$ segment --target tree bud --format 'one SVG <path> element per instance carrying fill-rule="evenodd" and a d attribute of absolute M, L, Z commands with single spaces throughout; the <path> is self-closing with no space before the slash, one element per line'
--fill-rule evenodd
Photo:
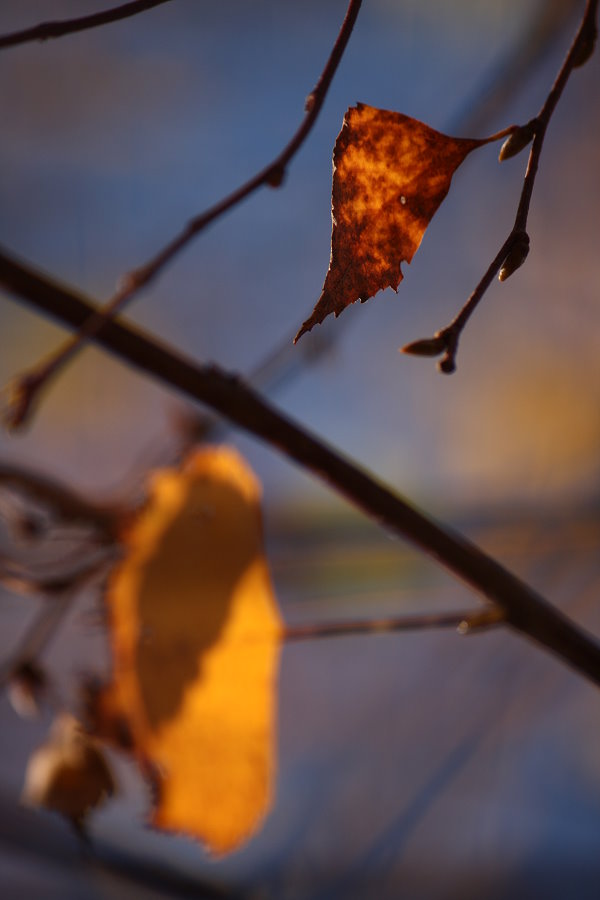
<path fill-rule="evenodd" d="M 505 259 L 499 272 L 498 279 L 502 282 L 511 276 L 525 261 L 529 252 L 530 243 L 529 238 L 526 232 L 521 232 L 515 239 L 512 248 Z"/>
<path fill-rule="evenodd" d="M 531 141 L 535 133 L 536 120 L 531 120 L 525 125 L 521 126 L 510 134 L 501 147 L 498 159 L 501 162 L 514 156 L 521 152 Z"/>
<path fill-rule="evenodd" d="M 587 33 L 582 36 L 576 48 L 572 63 L 574 68 L 583 66 L 590 58 L 594 51 L 598 33 L 597 27 L 594 25 L 587 29 Z"/>

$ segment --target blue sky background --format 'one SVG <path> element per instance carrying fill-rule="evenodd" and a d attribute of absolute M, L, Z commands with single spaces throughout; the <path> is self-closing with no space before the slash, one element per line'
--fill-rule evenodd
<path fill-rule="evenodd" d="M 462 340 L 458 374 L 443 379 L 432 363 L 403 357 L 397 348 L 446 324 L 469 294 L 512 225 L 526 157 L 498 166 L 496 146 L 482 149 L 464 164 L 395 297 L 390 290 L 322 328 L 341 332 L 331 355 L 287 384 L 274 398 L 284 409 L 405 492 L 451 504 L 488 498 L 541 500 L 560 492 L 596 490 L 600 439 L 597 352 L 598 119 L 589 114 L 598 96 L 599 58 L 574 75 L 550 129 L 531 213 L 532 252 L 525 268 L 505 286 L 494 285 Z M 177 0 L 139 18 L 63 40 L 7 51 L 0 58 L 0 113 L 5 124 L 0 152 L 0 240 L 8 248 L 99 299 L 108 298 L 121 274 L 145 261 L 192 216 L 221 197 L 273 157 L 296 129 L 306 97 L 325 61 L 343 13 L 340 3 L 207 3 Z M 207 230 L 132 307 L 131 317 L 191 355 L 242 372 L 249 371 L 304 320 L 318 298 L 329 259 L 331 151 L 346 108 L 358 101 L 405 112 L 449 131 L 514 43 L 536 3 L 488 4 L 398 4 L 380 1 L 366 4 L 314 132 L 293 162 L 282 191 L 262 190 Z M 147 449 L 158 455 L 170 413 L 179 400 L 90 350 L 56 385 L 27 436 L 1 439 L 3 454 L 29 460 L 82 484 L 105 488 L 120 484 Z M 0 306 L 3 339 L 0 376 L 3 381 L 53 346 L 60 332 L 7 299 Z M 529 118 L 539 107 L 571 38 L 569 27 L 502 111 L 485 124 L 485 132 Z M 326 502 L 320 487 L 253 441 L 240 440 L 276 503 L 290 496 Z M 97 8 L 97 4 L 31 2 L 0 9 L 1 30 Z"/>
<path fill-rule="evenodd" d="M 389 290 L 321 328 L 338 336 L 330 353 L 274 393 L 275 403 L 408 496 L 456 522 L 588 627 L 597 630 L 598 520 L 578 516 L 599 495 L 600 395 L 598 236 L 600 229 L 600 57 L 599 53 L 572 77 L 548 132 L 530 215 L 531 252 L 525 266 L 504 285 L 494 284 L 462 338 L 456 376 L 442 377 L 431 361 L 403 357 L 397 347 L 446 325 L 468 296 L 512 226 L 526 161 L 524 154 L 499 167 L 495 145 L 473 154 L 460 169 L 396 295 Z M 238 855 L 215 867 L 193 844 L 148 833 L 141 824 L 147 798 L 125 767 L 118 772 L 126 790 L 125 805 L 101 812 L 95 832 L 101 843 L 225 884 L 260 885 L 265 897 L 325 897 L 384 896 L 451 897 L 597 897 L 598 711 L 596 690 L 514 637 L 496 633 L 464 641 L 442 635 L 348 640 L 285 650 L 281 680 L 278 796 L 264 830 Z M 194 215 L 220 198 L 273 158 L 295 130 L 345 14 L 344 0 L 174 1 L 149 13 L 101 30 L 0 53 L 0 245 L 98 299 L 106 299 L 123 273 L 147 260 Z M 319 295 L 329 260 L 331 153 L 346 108 L 359 101 L 413 115 L 438 129 L 462 135 L 469 108 L 537 10 L 583 7 L 583 3 L 461 0 L 367 0 L 314 132 L 293 161 L 282 191 L 262 190 L 204 232 L 137 301 L 127 315 L 188 354 L 245 373 L 304 321 Z M 289 619 L 466 605 L 468 599 L 446 574 L 365 526 L 353 545 L 355 519 L 334 533 L 314 510 L 347 508 L 325 488 L 252 439 L 232 433 L 264 483 L 269 547 L 279 598 Z M 54 386 L 26 434 L 0 437 L 0 454 L 106 495 L 143 477 L 145 466 L 166 457 L 179 398 L 89 348 Z M 63 335 L 59 329 L 0 294 L 0 383 L 39 359 Z M 576 28 L 574 16 L 505 106 L 468 137 L 530 119 L 542 103 Z M 2 698 L 0 796 L 18 797 L 25 758 L 49 724 L 20 724 Z M 66 680 L 107 649 L 78 608 L 48 658 Z M 26 0 L 0 4 L 0 32 L 112 5 L 98 0 Z M 24 623 L 23 601 L 3 595 L 3 651 Z M 65 838 L 65 885 L 91 886 Z M 61 873 L 30 868 L 32 897 Z M 509 528 L 476 524 L 501 512 L 515 516 Z M 301 509 L 311 513 L 303 544 L 296 529 Z M 0 856 L 2 883 L 9 886 L 13 860 Z M 39 820 L 11 816 L 27 835 Z M 39 841 L 47 845 L 59 830 L 52 819 Z M 21 894 L 28 865 L 13 870 Z"/>

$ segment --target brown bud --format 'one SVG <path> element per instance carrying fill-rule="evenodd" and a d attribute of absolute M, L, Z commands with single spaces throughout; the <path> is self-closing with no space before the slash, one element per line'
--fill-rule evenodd
<path fill-rule="evenodd" d="M 438 366 L 439 371 L 444 374 L 453 374 L 456 370 L 456 365 L 455 360 L 453 355 L 446 355 L 443 359 L 439 361 Z"/>
<path fill-rule="evenodd" d="M 46 677 L 43 671 L 36 663 L 26 662 L 19 665 L 13 672 L 9 681 L 7 691 L 10 702 L 14 710 L 22 717 L 32 717 L 38 714 L 40 706 L 40 699 L 46 687 Z"/>
<path fill-rule="evenodd" d="M 498 159 L 501 162 L 514 156 L 521 152 L 531 141 L 534 138 L 536 121 L 531 119 L 527 124 L 519 127 L 509 135 L 501 147 Z"/>
<path fill-rule="evenodd" d="M 529 237 L 526 232 L 520 232 L 516 237 L 511 249 L 504 261 L 498 275 L 498 279 L 502 282 L 509 278 L 524 262 L 528 255 L 530 247 Z"/>
<path fill-rule="evenodd" d="M 587 29 L 586 33 L 581 36 L 574 53 L 572 64 L 574 68 L 583 66 L 590 58 L 594 51 L 598 33 L 597 27 L 594 24 Z"/>
<path fill-rule="evenodd" d="M 308 95 L 306 99 L 304 108 L 306 113 L 310 113 L 315 105 L 316 100 L 314 91 Z"/>
<path fill-rule="evenodd" d="M 436 335 L 432 338 L 420 339 L 408 344 L 402 348 L 402 352 L 407 354 L 426 357 L 434 357 L 439 355 L 447 349 L 447 342 L 442 335 Z"/>

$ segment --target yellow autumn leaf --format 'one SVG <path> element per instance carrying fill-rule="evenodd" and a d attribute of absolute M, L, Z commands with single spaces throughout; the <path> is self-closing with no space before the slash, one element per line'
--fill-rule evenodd
<path fill-rule="evenodd" d="M 275 769 L 275 693 L 282 627 L 263 551 L 259 484 L 241 457 L 230 448 L 209 448 L 196 451 L 179 470 L 161 470 L 153 476 L 146 506 L 130 528 L 125 540 L 125 555 L 108 585 L 107 600 L 114 665 L 112 683 L 97 700 L 97 728 L 102 733 L 126 730 L 144 771 L 152 772 L 157 788 L 152 823 L 160 828 L 181 832 L 201 839 L 214 854 L 233 850 L 253 834 L 271 804 Z"/>

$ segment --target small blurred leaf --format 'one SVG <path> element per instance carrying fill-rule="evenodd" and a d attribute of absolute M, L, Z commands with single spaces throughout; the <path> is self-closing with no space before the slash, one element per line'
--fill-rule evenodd
<path fill-rule="evenodd" d="M 321 295 L 312 314 L 301 327 L 296 340 L 332 313 L 337 316 L 349 305 L 358 300 L 365 301 L 387 287 L 397 288 L 403 277 L 401 263 L 411 261 L 420 244 L 427 226 L 448 192 L 453 174 L 471 151 L 487 143 L 489 139 L 478 140 L 452 138 L 435 131 L 423 123 L 399 113 L 358 104 L 348 110 L 334 148 L 333 163 L 331 260 Z"/>
<path fill-rule="evenodd" d="M 102 751 L 95 740 L 85 733 L 78 721 L 68 714 L 61 714 L 54 722 L 48 740 L 33 753 L 28 761 L 22 798 L 24 803 L 34 806 L 42 806 L 60 813 L 81 830 L 87 814 L 115 792 L 115 783 L 110 769 Z"/>
<path fill-rule="evenodd" d="M 114 662 L 113 682 L 96 700 L 97 731 L 108 736 L 128 734 L 143 771 L 152 776 L 157 797 L 151 823 L 161 828 L 186 833 L 204 841 L 212 853 L 230 852 L 251 836 L 266 813 L 271 802 L 275 765 L 274 736 L 277 674 L 281 624 L 263 551 L 258 482 L 239 455 L 229 448 L 209 448 L 195 452 L 180 470 L 161 470 L 154 475 L 147 504 L 126 537 L 126 555 L 110 581 L 107 597 Z"/>

